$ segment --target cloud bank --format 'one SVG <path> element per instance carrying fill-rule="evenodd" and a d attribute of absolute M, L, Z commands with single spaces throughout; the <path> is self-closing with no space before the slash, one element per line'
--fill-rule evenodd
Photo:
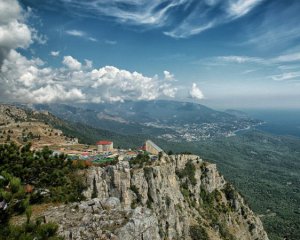
<path fill-rule="evenodd" d="M 45 66 L 45 63 L 40 58 L 28 59 L 15 50 L 10 51 L 1 68 L 1 77 L 0 81 L 1 85 L 1 98 L 9 99 L 13 101 L 36 103 L 63 102 L 73 101 L 86 102 L 110 102 L 130 100 L 152 100 L 161 97 L 175 97 L 177 90 L 170 82 L 164 78 L 160 79 L 156 76 L 152 77 L 148 77 L 138 72 L 132 72 L 111 66 L 107 66 L 97 69 L 92 69 L 92 62 L 88 60 L 83 64 L 72 56 L 64 56 L 62 62 L 63 66 L 59 68 L 53 68 Z"/>
<path fill-rule="evenodd" d="M 91 102 L 108 102 L 131 100 L 151 100 L 161 97 L 174 97 L 178 89 L 173 86 L 171 82 L 174 78 L 173 74 L 167 71 L 164 72 L 164 77 L 160 79 L 156 76 L 152 77 L 148 77 L 138 72 L 132 72 L 112 66 L 107 66 L 100 68 L 93 68 L 93 62 L 85 58 L 84 64 L 71 55 L 63 56 L 61 68 L 54 68 L 47 66 L 45 62 L 38 58 L 29 59 L 18 52 L 18 48 L 28 48 L 30 44 L 36 41 L 37 31 L 27 25 L 24 16 L 24 11 L 16 0 L 4 0 L 0 2 L 0 43 L 1 61 L 0 82 L 1 86 L 0 93 L 0 99 L 6 100 L 35 103 L 62 102 L 72 101 Z M 67 33 L 74 36 L 87 36 L 82 32 L 74 31 Z M 59 57 L 59 51 L 51 51 L 50 56 Z"/>

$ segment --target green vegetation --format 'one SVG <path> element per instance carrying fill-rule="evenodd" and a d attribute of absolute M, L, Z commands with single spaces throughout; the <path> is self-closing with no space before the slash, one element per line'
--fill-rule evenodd
<path fill-rule="evenodd" d="M 180 178 L 182 178 L 187 177 L 192 185 L 196 185 L 197 182 L 195 176 L 195 172 L 196 170 L 194 165 L 191 160 L 187 162 L 184 169 L 182 170 L 180 170 L 176 171 L 176 175 Z"/>
<path fill-rule="evenodd" d="M 12 175 L 5 172 L 1 172 L 0 189 L 0 203 L 2 204 L 0 207 L 0 239 L 50 239 L 54 240 L 62 238 L 56 236 L 56 232 L 58 228 L 57 224 L 51 223 L 42 224 L 41 221 L 36 221 L 35 223 L 31 221 L 31 208 L 29 204 L 30 200 L 30 195 L 26 194 L 26 193 L 20 179 L 12 176 Z M 22 213 L 24 212 L 26 213 L 27 221 L 21 225 L 14 225 L 10 223 L 10 220 L 13 215 Z"/>
<path fill-rule="evenodd" d="M 74 164 L 63 155 L 57 155 L 53 156 L 51 151 L 47 147 L 40 151 L 35 152 L 30 150 L 30 144 L 20 147 L 12 143 L 8 145 L 0 145 L 0 239 L 50 239 L 54 240 L 62 238 L 55 236 L 58 226 L 53 223 L 42 223 L 39 219 L 34 222 L 31 219 L 32 210 L 30 204 L 54 201 L 59 202 L 77 201 L 84 199 L 82 192 L 85 187 L 83 184 L 83 176 L 78 173 L 79 164 Z M 15 225 L 10 222 L 12 216 L 24 213 L 26 214 L 27 221 L 21 225 Z"/>
<path fill-rule="evenodd" d="M 118 157 L 114 158 L 106 158 L 99 160 L 93 161 L 93 164 L 98 166 L 101 167 L 105 167 L 109 165 L 115 165 L 119 162 Z"/>
<path fill-rule="evenodd" d="M 270 239 L 275 240 L 283 239 L 285 237 L 291 240 L 300 240 L 300 213 L 299 209 L 300 195 L 299 184 L 300 186 L 300 138 L 277 136 L 257 131 L 249 131 L 233 137 L 215 139 L 208 141 L 181 144 L 175 143 L 167 143 L 160 140 L 155 140 L 160 146 L 166 149 L 171 149 L 175 152 L 189 151 L 199 155 L 207 161 L 216 163 L 220 171 L 235 187 L 244 197 L 253 211 L 263 216 L 261 218 Z M 226 195 L 230 198 L 230 190 Z"/>
<path fill-rule="evenodd" d="M 209 237 L 204 228 L 200 225 L 192 225 L 194 226 L 190 226 L 189 232 L 192 240 L 209 240 Z"/>
<path fill-rule="evenodd" d="M 83 176 L 78 173 L 77 170 L 80 165 L 72 164 L 72 161 L 67 159 L 66 155 L 52 155 L 52 151 L 47 147 L 40 151 L 35 152 L 30 150 L 30 144 L 20 147 L 13 143 L 6 145 L 0 145 L 0 172 L 4 171 L 20 179 L 23 185 L 30 185 L 34 190 L 31 194 L 30 201 L 34 203 L 45 201 L 76 201 L 84 199 L 82 194 L 81 194 L 85 187 L 83 184 Z"/>
<path fill-rule="evenodd" d="M 139 153 L 137 156 L 129 161 L 130 167 L 137 168 L 141 168 L 145 166 L 146 165 L 150 165 L 151 163 L 151 161 L 149 155 L 145 153 Z"/>

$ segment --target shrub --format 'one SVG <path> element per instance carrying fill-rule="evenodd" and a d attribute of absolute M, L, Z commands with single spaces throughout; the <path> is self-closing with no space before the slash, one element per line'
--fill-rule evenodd
<path fill-rule="evenodd" d="M 205 229 L 200 225 L 192 225 L 194 226 L 190 226 L 189 230 L 190 236 L 192 240 L 209 240 L 209 237 Z"/>
<path fill-rule="evenodd" d="M 177 169 L 176 173 L 179 178 L 182 178 L 187 177 L 192 185 L 196 185 L 197 182 L 195 176 L 196 169 L 194 165 L 191 160 L 187 162 L 184 169 L 180 171 L 178 170 Z"/>

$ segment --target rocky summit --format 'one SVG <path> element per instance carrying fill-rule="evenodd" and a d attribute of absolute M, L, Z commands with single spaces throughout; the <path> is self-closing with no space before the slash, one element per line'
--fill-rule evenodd
<path fill-rule="evenodd" d="M 164 154 L 157 160 L 139 164 L 132 164 L 127 161 L 120 161 L 115 165 L 107 166 L 103 168 L 94 166 L 83 171 L 88 187 L 84 193 L 88 200 L 49 208 L 43 214 L 47 222 L 52 221 L 59 223 L 58 233 L 66 239 L 116 239 L 129 240 L 190 239 L 267 240 L 268 238 L 261 221 L 251 210 L 240 195 L 220 174 L 215 165 L 202 160 L 199 156 L 184 154 L 169 156 Z"/>

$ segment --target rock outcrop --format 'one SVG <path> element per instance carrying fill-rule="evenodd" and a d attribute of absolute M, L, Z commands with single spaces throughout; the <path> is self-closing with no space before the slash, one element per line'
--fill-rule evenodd
<path fill-rule="evenodd" d="M 93 167 L 88 169 L 86 181 L 89 187 L 84 193 L 88 200 L 84 202 L 71 204 L 49 209 L 45 214 L 47 221 L 57 221 L 59 225 L 59 233 L 67 239 L 120 239 L 124 240 L 143 239 L 194 239 L 267 240 L 267 235 L 260 220 L 245 203 L 243 199 L 231 185 L 224 180 L 217 170 L 216 165 L 201 161 L 200 156 L 190 155 L 175 155 L 171 156 L 163 155 L 160 160 L 147 162 L 140 166 L 130 166 L 128 161 L 121 161 L 116 165 L 103 168 Z M 98 194 L 96 198 L 90 199 L 93 192 Z"/>

